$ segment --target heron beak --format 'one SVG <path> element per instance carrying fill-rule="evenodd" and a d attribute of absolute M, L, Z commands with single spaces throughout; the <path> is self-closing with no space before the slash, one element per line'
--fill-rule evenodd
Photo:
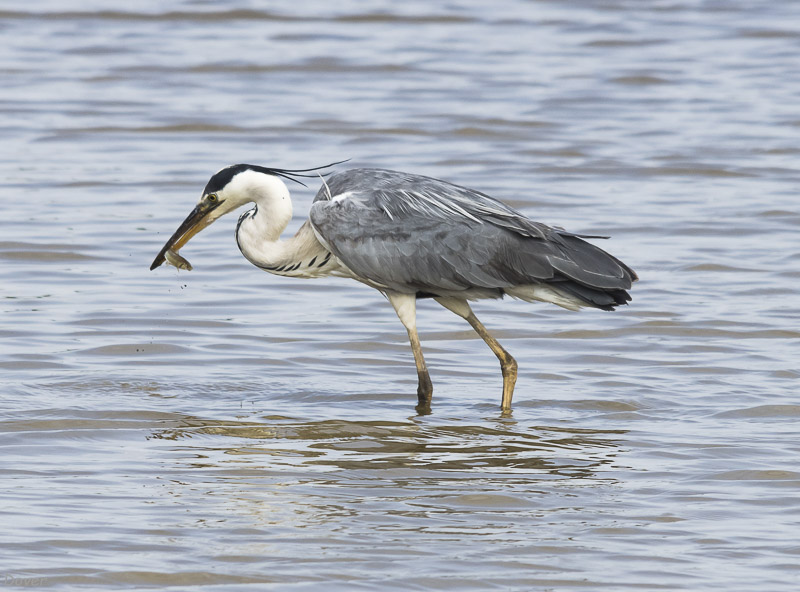
<path fill-rule="evenodd" d="M 221 202 L 212 205 L 204 201 L 198 204 L 164 245 L 150 266 L 150 270 L 153 270 L 165 262 L 165 253 L 170 250 L 178 251 L 182 247 L 195 235 L 213 222 L 213 219 L 207 215 L 217 207 Z"/>

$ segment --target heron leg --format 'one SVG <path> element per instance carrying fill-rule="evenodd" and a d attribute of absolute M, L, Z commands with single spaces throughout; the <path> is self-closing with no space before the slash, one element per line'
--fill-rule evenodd
<path fill-rule="evenodd" d="M 510 411 L 514 388 L 517 379 L 518 365 L 516 361 L 489 332 L 476 316 L 466 300 L 448 297 L 436 297 L 435 300 L 444 307 L 466 320 L 497 357 L 500 363 L 503 380 L 503 391 L 501 403 L 501 411 L 506 412 Z"/>
<path fill-rule="evenodd" d="M 416 408 L 420 414 L 430 413 L 433 387 L 423 355 L 416 327 L 416 294 L 391 293 L 387 292 L 386 295 L 396 312 L 399 318 L 407 330 L 416 365 L 418 377 L 418 404 Z"/>

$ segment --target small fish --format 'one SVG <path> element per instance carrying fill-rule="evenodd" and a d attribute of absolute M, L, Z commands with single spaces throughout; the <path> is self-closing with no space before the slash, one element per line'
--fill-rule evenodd
<path fill-rule="evenodd" d="M 166 262 L 180 270 L 184 270 L 191 271 L 193 268 L 189 261 L 183 257 L 176 251 L 169 249 L 164 254 Z"/>

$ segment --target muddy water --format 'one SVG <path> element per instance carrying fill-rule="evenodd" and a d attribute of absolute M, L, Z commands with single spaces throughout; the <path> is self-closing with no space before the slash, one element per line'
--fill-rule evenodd
<path fill-rule="evenodd" d="M 0 9 L 0 52 L 3 197 L 0 201 L 0 472 L 0 583 L 11 588 L 231 590 L 796 590 L 800 582 L 798 423 L 800 270 L 798 182 L 800 7 L 793 3 L 589 2 L 412 3 L 310 2 L 263 9 L 254 3 L 142 2 L 129 6 L 96 2 L 8 2 Z M 640 272 L 632 306 L 612 314 L 510 302 L 481 302 L 475 310 L 521 364 L 513 416 L 499 416 L 500 377 L 495 358 L 459 319 L 426 302 L 420 306 L 421 335 L 436 388 L 433 415 L 414 414 L 416 377 L 404 330 L 379 294 L 343 280 L 301 281 L 271 277 L 246 264 L 232 240 L 234 218 L 218 222 L 183 250 L 195 271 L 147 270 L 156 251 L 189 211 L 210 174 L 235 161 L 303 168 L 343 158 L 355 166 L 382 166 L 435 175 L 490 192 L 540 221 L 614 238 L 602 244 Z M 297 187 L 295 229 L 301 224 L 316 189 Z"/>

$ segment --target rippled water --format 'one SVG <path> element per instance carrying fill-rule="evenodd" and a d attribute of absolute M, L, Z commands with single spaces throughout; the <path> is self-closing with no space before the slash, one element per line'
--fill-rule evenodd
<path fill-rule="evenodd" d="M 298 3 L 265 9 L 257 3 L 54 1 L 7 1 L 0 10 L 0 117 L 4 195 L 0 200 L 1 392 L 0 431 L 0 582 L 6 588 L 246 590 L 797 590 L 800 583 L 799 348 L 800 210 L 798 203 L 800 6 L 793 2 L 614 2 Z M 501 377 L 494 357 L 461 320 L 427 302 L 420 304 L 421 335 L 434 382 L 434 414 L 414 415 L 416 376 L 404 331 L 386 301 L 369 289 L 342 280 L 302 281 L 271 277 L 246 264 L 232 238 L 234 219 L 220 221 L 184 249 L 196 271 L 147 270 L 153 256 L 190 209 L 211 173 L 235 161 L 303 168 L 342 158 L 354 165 L 391 167 L 445 178 L 489 192 L 543 222 L 614 238 L 602 244 L 641 273 L 631 306 L 612 314 L 510 302 L 480 302 L 475 310 L 521 364 L 512 417 L 499 415 Z M 316 188 L 293 187 L 298 228 Z"/>

